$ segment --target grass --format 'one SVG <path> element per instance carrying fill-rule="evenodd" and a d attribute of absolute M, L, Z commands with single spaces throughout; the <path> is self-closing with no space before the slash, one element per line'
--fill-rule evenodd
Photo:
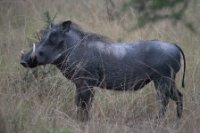
<path fill-rule="evenodd" d="M 102 133 L 100 132 L 111 133 L 132 132 L 136 133 L 147 132 L 167 132 L 184 133 L 193 132 L 195 133 L 200 131 L 200 118 L 199 114 L 200 110 L 200 85 L 199 81 L 200 77 L 200 48 L 199 50 L 200 35 L 192 33 L 183 26 L 179 24 L 173 26 L 169 21 L 165 21 L 154 24 L 150 24 L 143 28 L 130 32 L 121 27 L 130 28 L 136 22 L 133 14 L 124 15 L 120 20 L 108 21 L 104 1 L 90 0 L 86 2 L 77 0 L 69 1 L 62 0 L 56 1 L 45 0 L 41 1 L 37 0 L 33 1 L 29 0 L 23 1 L 1 0 L 0 3 L 0 93 L 0 133 L 89 133 Z M 159 125 L 155 126 L 155 117 L 159 110 L 159 106 L 153 84 L 150 84 L 140 91 L 134 92 L 118 92 L 96 89 L 95 99 L 90 113 L 92 117 L 90 121 L 82 123 L 76 120 L 75 113 L 76 108 L 74 101 L 75 86 L 61 75 L 61 73 L 52 66 L 40 67 L 32 70 L 21 67 L 19 63 L 20 57 L 20 50 L 30 48 L 29 44 L 34 41 L 34 33 L 40 30 L 44 26 L 43 13 L 48 10 L 53 14 L 58 13 L 57 21 L 70 19 L 81 25 L 85 30 L 99 33 L 108 36 L 114 40 L 128 41 L 132 41 L 152 39 L 158 39 L 178 43 L 182 48 L 185 53 L 187 62 L 186 83 L 186 87 L 179 90 L 184 94 L 184 108 L 183 117 L 180 122 L 178 127 L 176 127 L 176 116 L 175 103 L 171 101 L 168 107 L 165 119 Z M 187 17 L 193 21 L 198 27 L 200 18 L 194 11 L 193 7 L 190 7 L 187 12 Z M 177 78 L 177 83 L 180 88 L 182 75 L 181 70 Z M 197 0 L 196 8 L 198 8 L 200 3 Z M 118 0 L 119 4 L 122 1 Z"/>

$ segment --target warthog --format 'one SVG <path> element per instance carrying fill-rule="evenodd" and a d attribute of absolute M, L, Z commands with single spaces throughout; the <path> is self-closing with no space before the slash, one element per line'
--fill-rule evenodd
<path fill-rule="evenodd" d="M 183 52 L 179 46 L 166 42 L 155 40 L 144 41 L 124 43 L 116 43 L 104 36 L 95 33 L 85 32 L 76 24 L 70 21 L 65 21 L 58 24 L 52 24 L 46 29 L 37 45 L 33 44 L 33 49 L 22 55 L 20 63 L 25 67 L 33 68 L 39 65 L 53 64 L 62 72 L 65 77 L 73 82 L 76 86 L 75 102 L 78 107 L 77 116 L 83 121 L 88 119 L 88 114 L 95 93 L 93 87 L 97 87 L 121 91 L 132 90 L 139 90 L 152 81 L 154 83 L 161 105 L 158 117 L 163 117 L 170 98 L 176 102 L 177 108 L 177 117 L 180 118 L 183 110 L 182 96 L 181 92 L 177 89 L 175 81 L 176 75 L 181 66 L 181 55 L 183 56 L 184 62 L 184 70 L 182 82 L 182 87 L 184 86 L 185 66 L 185 57 Z"/>

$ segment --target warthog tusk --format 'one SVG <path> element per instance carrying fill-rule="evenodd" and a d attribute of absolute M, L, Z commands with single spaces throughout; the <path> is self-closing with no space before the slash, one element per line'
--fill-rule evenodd
<path fill-rule="evenodd" d="M 24 55 L 25 54 L 24 50 L 19 51 L 21 52 L 21 55 Z"/>
<path fill-rule="evenodd" d="M 35 44 L 34 42 L 33 45 L 33 50 L 31 54 L 31 58 L 33 62 L 34 60 L 36 55 L 35 54 L 36 49 Z"/>

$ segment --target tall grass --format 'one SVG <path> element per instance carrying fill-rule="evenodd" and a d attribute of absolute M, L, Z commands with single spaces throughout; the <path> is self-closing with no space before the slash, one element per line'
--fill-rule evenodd
<path fill-rule="evenodd" d="M 74 1 L 66 0 L 55 1 L 49 0 L 19 0 L 15 1 L 11 0 L 1 0 L 0 3 L 0 93 L 0 133 L 66 133 L 70 132 L 79 133 L 99 133 L 103 132 L 112 133 L 132 132 L 136 133 L 147 132 L 179 132 L 183 133 L 194 132 L 200 132 L 200 81 L 200 50 L 199 46 L 200 39 L 200 35 L 192 33 L 180 24 L 174 25 L 167 21 L 160 22 L 155 24 L 150 24 L 143 28 L 131 32 L 126 29 L 130 29 L 136 21 L 134 12 L 127 13 L 117 20 L 109 21 L 106 10 L 105 1 L 93 0 L 84 1 L 72 0 Z M 29 49 L 30 43 L 35 41 L 35 32 L 38 32 L 45 24 L 43 20 L 43 15 L 47 10 L 52 14 L 58 13 L 56 21 L 66 20 L 70 19 L 81 25 L 85 30 L 99 33 L 108 36 L 114 40 L 127 41 L 132 41 L 152 39 L 158 39 L 178 43 L 185 53 L 187 62 L 186 83 L 186 87 L 179 90 L 184 94 L 184 109 L 183 116 L 177 128 L 176 123 L 176 116 L 175 103 L 171 101 L 164 119 L 161 123 L 155 126 L 155 117 L 159 109 L 159 105 L 153 84 L 150 84 L 140 91 L 134 92 L 118 92 L 96 89 L 95 99 L 90 113 L 92 116 L 91 120 L 83 123 L 76 120 L 75 112 L 76 108 L 74 104 L 74 98 L 75 86 L 61 75 L 61 73 L 51 66 L 41 67 L 34 69 L 26 69 L 20 66 L 19 62 L 21 49 Z M 198 31 L 200 18 L 196 10 L 191 5 L 188 10 L 186 17 L 196 24 Z M 180 89 L 181 82 L 182 71 L 180 71 L 177 79 L 177 83 Z M 196 7 L 198 10 L 200 2 L 197 0 Z M 117 0 L 118 5 L 123 1 Z"/>

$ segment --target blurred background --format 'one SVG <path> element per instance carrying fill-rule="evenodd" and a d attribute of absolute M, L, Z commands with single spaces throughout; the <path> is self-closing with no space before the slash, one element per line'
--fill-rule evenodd
<path fill-rule="evenodd" d="M 167 133 L 178 132 L 185 133 L 200 132 L 200 114 L 199 116 L 200 108 L 200 47 L 200 10 L 200 0 L 56 0 L 0 0 L 0 133 L 102 133 L 113 133 L 132 132 L 136 133 L 147 132 L 158 132 Z M 19 65 L 21 49 L 29 50 L 33 42 L 37 41 L 37 34 L 46 24 L 46 18 L 55 16 L 55 22 L 59 22 L 67 20 L 71 20 L 81 26 L 84 30 L 101 34 L 109 37 L 117 42 L 122 42 L 157 39 L 178 44 L 183 50 L 186 56 L 186 73 L 185 88 L 181 88 L 182 70 L 178 73 L 177 84 L 184 96 L 184 109 L 183 116 L 177 128 L 176 123 L 176 117 L 175 102 L 170 102 L 165 118 L 159 125 L 155 126 L 155 117 L 159 109 L 159 105 L 153 83 L 141 90 L 136 92 L 118 92 L 96 89 L 96 94 L 91 113 L 92 119 L 88 122 L 83 123 L 76 120 L 74 97 L 75 86 L 71 82 L 64 78 L 58 70 L 53 66 L 40 67 L 33 69 L 26 69 Z"/>

